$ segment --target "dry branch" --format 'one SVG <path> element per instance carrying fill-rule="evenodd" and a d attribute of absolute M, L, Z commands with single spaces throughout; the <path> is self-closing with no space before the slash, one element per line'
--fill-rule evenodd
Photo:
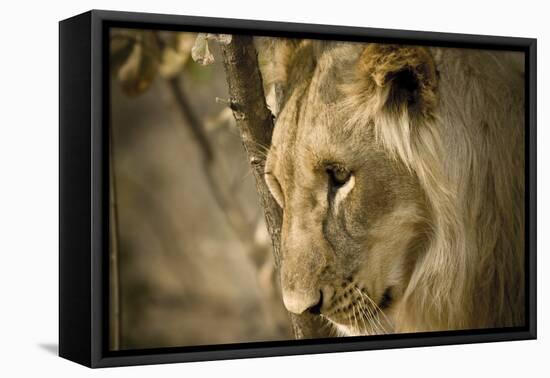
<path fill-rule="evenodd" d="M 119 251 L 118 218 L 116 182 L 114 155 L 114 141 L 112 128 L 111 128 L 109 148 L 110 199 L 110 262 L 109 283 L 110 287 L 109 322 L 109 344 L 111 350 L 119 350 L 121 342 L 121 315 L 120 292 Z"/>
<path fill-rule="evenodd" d="M 262 80 L 258 65 L 257 56 L 252 36 L 234 35 L 229 43 L 220 43 L 228 83 L 230 98 L 230 106 L 233 112 L 247 156 L 251 165 L 261 206 L 264 211 L 268 230 L 272 238 L 274 259 L 277 271 L 281 263 L 280 244 L 282 221 L 282 211 L 271 195 L 264 180 L 263 173 L 265 162 L 265 152 L 270 147 L 273 130 L 273 117 L 267 107 L 263 91 Z M 298 316 L 291 314 L 292 323 L 295 337 L 300 339 L 323 336 L 319 334 L 320 325 L 319 320 L 308 314 Z"/>
<path fill-rule="evenodd" d="M 214 170 L 216 152 L 206 133 L 203 125 L 193 110 L 180 84 L 178 78 L 172 78 L 167 80 L 169 88 L 182 115 L 186 119 L 186 124 L 190 129 L 202 155 L 202 163 L 204 171 L 209 187 L 216 202 L 226 219 L 229 225 L 239 239 L 244 245 L 254 247 L 253 235 L 250 231 L 253 226 L 247 219 L 245 212 L 239 205 L 230 195 L 220 183 Z"/>
<path fill-rule="evenodd" d="M 228 184 L 215 168 L 224 157 L 219 151 L 206 132 L 207 129 L 195 112 L 188 99 L 180 79 L 176 77 L 167 79 L 168 86 L 182 116 L 187 121 L 183 123 L 192 133 L 201 154 L 201 163 L 203 167 L 203 171 L 212 195 L 230 227 L 246 249 L 246 255 L 258 272 L 259 284 L 264 293 L 266 300 L 266 311 L 270 311 L 273 318 L 286 323 L 279 325 L 283 327 L 288 326 L 287 319 L 283 319 L 284 314 L 281 310 L 280 296 L 272 285 L 277 285 L 271 279 L 276 277 L 269 273 L 275 273 L 269 253 L 264 243 L 257 241 L 254 229 L 256 221 L 250 222 L 247 217 L 246 213 L 234 195 L 234 187 Z M 228 105 L 229 101 L 224 104 Z"/>

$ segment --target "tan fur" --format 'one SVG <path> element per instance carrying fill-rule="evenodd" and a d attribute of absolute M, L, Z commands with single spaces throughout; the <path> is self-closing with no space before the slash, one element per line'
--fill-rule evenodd
<path fill-rule="evenodd" d="M 524 324 L 524 85 L 521 53 L 392 45 L 297 41 L 264 39 L 258 42 L 266 91 L 276 97 L 276 126 L 266 165 L 266 181 L 283 210 L 281 283 L 285 302 L 291 311 L 302 312 L 321 301 L 320 314 L 345 334 L 361 334 L 519 326 Z M 340 188 L 330 183 L 335 168 L 349 171 L 354 182 Z"/>

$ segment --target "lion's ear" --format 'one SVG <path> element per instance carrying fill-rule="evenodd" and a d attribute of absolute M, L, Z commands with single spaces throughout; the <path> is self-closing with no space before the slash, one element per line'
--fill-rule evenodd
<path fill-rule="evenodd" d="M 360 87 L 355 89 L 364 92 L 362 96 L 370 102 L 370 110 L 376 113 L 381 111 L 389 115 L 401 116 L 405 113 L 411 118 L 432 116 L 437 102 L 437 88 L 438 76 L 433 58 L 429 50 L 423 47 L 375 44 L 371 44 L 364 49 L 357 66 L 358 83 Z"/>
<path fill-rule="evenodd" d="M 262 78 L 267 104 L 272 113 L 276 116 L 280 110 L 283 97 L 283 93 L 287 83 L 291 59 L 300 41 L 291 39 L 264 37 L 256 37 L 254 40 L 258 56 L 258 62 Z"/>

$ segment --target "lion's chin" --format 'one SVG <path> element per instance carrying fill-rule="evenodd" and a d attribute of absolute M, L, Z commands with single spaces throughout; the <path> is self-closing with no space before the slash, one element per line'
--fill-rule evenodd
<path fill-rule="evenodd" d="M 325 316 L 323 316 L 324 320 L 325 318 L 335 330 L 337 332 L 337 336 L 342 337 L 360 336 L 362 335 L 358 330 L 351 326 L 347 325 L 343 325 L 334 321 L 329 318 Z"/>

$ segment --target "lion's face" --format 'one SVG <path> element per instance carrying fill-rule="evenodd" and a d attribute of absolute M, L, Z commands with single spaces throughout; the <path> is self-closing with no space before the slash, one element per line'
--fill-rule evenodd
<path fill-rule="evenodd" d="M 385 148 L 376 130 L 376 121 L 384 122 L 373 113 L 380 107 L 381 111 L 396 112 L 406 107 L 412 116 L 420 116 L 427 106 L 423 97 L 424 81 L 433 78 L 419 77 L 418 72 L 428 75 L 433 73 L 422 65 L 430 62 L 416 61 L 416 66 L 392 67 L 384 73 L 373 71 L 371 60 L 380 58 L 380 51 L 361 45 L 335 45 L 321 47 L 304 43 L 297 47 L 287 67 L 287 83 L 282 90 L 284 94 L 265 168 L 265 179 L 273 195 L 283 210 L 281 278 L 284 303 L 288 310 L 295 313 L 310 311 L 320 314 L 334 324 L 343 334 L 368 334 L 389 332 L 392 324 L 388 319 L 398 307 L 414 266 L 429 235 L 430 215 L 423 191 L 415 174 Z M 349 101 L 353 98 L 368 103 L 365 108 L 358 108 Z M 406 50 L 418 60 L 429 57 Z M 372 100 L 381 93 L 385 93 L 385 98 Z"/>

